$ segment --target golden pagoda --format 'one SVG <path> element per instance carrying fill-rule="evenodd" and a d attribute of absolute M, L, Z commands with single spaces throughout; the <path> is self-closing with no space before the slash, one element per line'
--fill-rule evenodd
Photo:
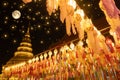
<path fill-rule="evenodd" d="M 32 47 L 30 36 L 29 27 L 27 31 L 27 32 L 22 40 L 22 42 L 21 42 L 19 47 L 18 47 L 16 52 L 14 53 L 14 57 L 13 57 L 6 63 L 7 64 L 3 66 L 3 71 L 4 69 L 4 68 L 9 67 L 13 65 L 15 65 L 19 63 L 24 62 L 32 58 L 33 58 Z"/>

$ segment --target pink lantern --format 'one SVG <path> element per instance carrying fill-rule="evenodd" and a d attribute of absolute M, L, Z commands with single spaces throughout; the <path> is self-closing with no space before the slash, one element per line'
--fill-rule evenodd
<path fill-rule="evenodd" d="M 21 0 L 26 4 L 32 2 L 32 0 Z"/>
<path fill-rule="evenodd" d="M 105 41 L 105 42 L 107 45 L 111 53 L 112 51 L 112 54 L 115 50 L 114 51 L 114 46 L 112 40 L 107 37 Z"/>

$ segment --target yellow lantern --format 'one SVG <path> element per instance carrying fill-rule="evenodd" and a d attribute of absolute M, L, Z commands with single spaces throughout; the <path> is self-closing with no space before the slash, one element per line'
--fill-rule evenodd
<path fill-rule="evenodd" d="M 32 2 L 32 0 L 21 0 L 26 4 Z"/>

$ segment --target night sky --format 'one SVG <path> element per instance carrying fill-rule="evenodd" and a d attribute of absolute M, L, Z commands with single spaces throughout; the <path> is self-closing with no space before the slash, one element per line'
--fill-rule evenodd
<path fill-rule="evenodd" d="M 26 4 L 21 1 L 23 0 L 0 0 L 0 67 L 6 63 L 10 58 L 14 56 L 14 52 L 16 51 L 26 32 L 28 27 L 30 28 L 31 39 L 32 41 L 33 54 L 35 55 L 40 53 L 51 48 L 54 45 L 67 39 L 66 37 L 72 37 L 66 35 L 65 26 L 65 22 L 63 25 L 59 19 L 59 10 L 54 13 L 50 16 L 49 16 L 47 11 L 46 8 L 46 0 L 34 0 L 30 3 Z M 103 13 L 100 9 L 98 5 L 99 0 L 76 0 L 79 6 L 83 9 L 84 9 L 85 13 L 88 17 L 92 19 L 93 23 L 94 23 L 100 19 L 101 18 L 105 17 Z M 17 19 L 13 18 L 12 13 L 16 10 L 20 11 L 21 15 L 19 19 Z M 120 0 L 115 0 L 116 4 L 120 10 Z"/>

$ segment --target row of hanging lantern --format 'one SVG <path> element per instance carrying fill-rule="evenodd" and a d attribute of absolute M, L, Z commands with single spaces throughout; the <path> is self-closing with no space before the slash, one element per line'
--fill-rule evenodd
<path fill-rule="evenodd" d="M 23 78 L 30 77 L 35 78 L 54 79 L 59 80 L 63 79 L 68 80 L 66 79 L 72 78 L 84 80 L 89 79 L 93 80 L 100 79 L 107 79 L 105 78 L 114 79 L 118 79 L 118 76 L 117 76 L 120 68 L 119 63 L 120 55 L 119 48 L 115 47 L 113 42 L 109 39 L 106 39 L 105 41 L 105 37 L 95 28 L 90 19 L 86 19 L 86 24 L 84 25 L 87 35 L 87 39 L 86 41 L 88 46 L 87 47 L 83 47 L 83 42 L 81 41 L 77 42 L 79 43 L 75 45 L 71 42 L 70 46 L 66 45 L 62 46 L 58 51 L 58 48 L 54 49 L 56 50 L 51 50 L 44 52 L 30 60 L 29 61 L 14 65 L 12 67 L 6 68 L 6 74 L 9 76 L 15 76 Z"/>
<path fill-rule="evenodd" d="M 83 29 L 84 27 L 83 22 L 84 24 L 85 16 L 84 11 L 78 6 L 75 0 L 46 0 L 46 7 L 49 14 L 50 15 L 59 9 L 60 11 L 60 19 L 63 24 L 65 21 L 66 29 L 67 36 L 68 34 L 69 36 L 73 33 L 75 35 L 78 33 L 79 38 L 82 40 L 84 38 L 83 34 L 84 36 L 84 29 Z"/>
<path fill-rule="evenodd" d="M 52 50 L 47 51 L 42 54 L 42 53 L 39 55 L 30 60 L 29 61 L 14 65 L 10 67 L 5 69 L 6 71 L 5 75 L 6 74 L 8 76 L 15 76 L 21 78 L 28 78 L 26 77 L 35 78 L 42 78 L 46 80 L 50 80 L 48 79 L 55 80 L 64 80 L 73 79 L 73 78 L 77 80 L 102 80 L 106 79 L 117 80 L 119 79 L 119 75 L 118 73 L 120 69 L 120 51 L 119 47 L 115 47 L 111 40 L 109 39 L 105 40 L 105 38 L 93 25 L 91 20 L 87 18 L 88 19 L 83 18 L 85 17 L 83 10 L 79 8 L 74 0 L 47 0 L 47 9 L 50 15 L 56 10 L 58 9 L 58 6 L 60 6 L 60 19 L 63 23 L 66 19 L 66 31 L 69 36 L 71 33 L 71 28 L 74 34 L 76 34 L 76 30 L 77 30 L 80 39 L 82 40 L 84 37 L 84 31 L 86 31 L 87 35 L 87 41 L 88 47 L 83 47 L 83 42 L 77 42 L 79 43 L 75 45 L 72 43 L 71 42 L 70 46 L 66 45 L 61 47 L 58 51 L 57 47 L 56 49 L 52 51 Z"/>
<path fill-rule="evenodd" d="M 118 73 L 120 69 L 120 62 L 119 64 L 120 58 L 120 53 L 118 52 L 110 53 L 112 52 L 107 53 L 103 53 L 101 50 L 101 53 L 94 53 L 91 49 L 87 47 L 83 47 L 83 42 L 81 41 L 79 41 L 75 46 L 74 43 L 71 42 L 69 46 L 67 44 L 63 46 L 58 50 L 58 48 L 56 48 L 52 50 L 47 51 L 36 56 L 32 59 L 28 60 L 27 62 L 23 62 L 12 66 L 4 69 L 6 70 L 4 74 L 7 76 L 13 76 L 26 79 L 26 78 L 30 77 L 29 78 L 39 79 L 42 78 L 46 80 L 52 79 L 59 80 L 64 79 L 62 80 L 67 80 L 71 78 L 72 79 L 88 80 L 92 80 L 103 79 L 103 80 L 109 78 L 109 79 L 118 80 L 119 76 L 118 76 L 119 74 Z"/>

